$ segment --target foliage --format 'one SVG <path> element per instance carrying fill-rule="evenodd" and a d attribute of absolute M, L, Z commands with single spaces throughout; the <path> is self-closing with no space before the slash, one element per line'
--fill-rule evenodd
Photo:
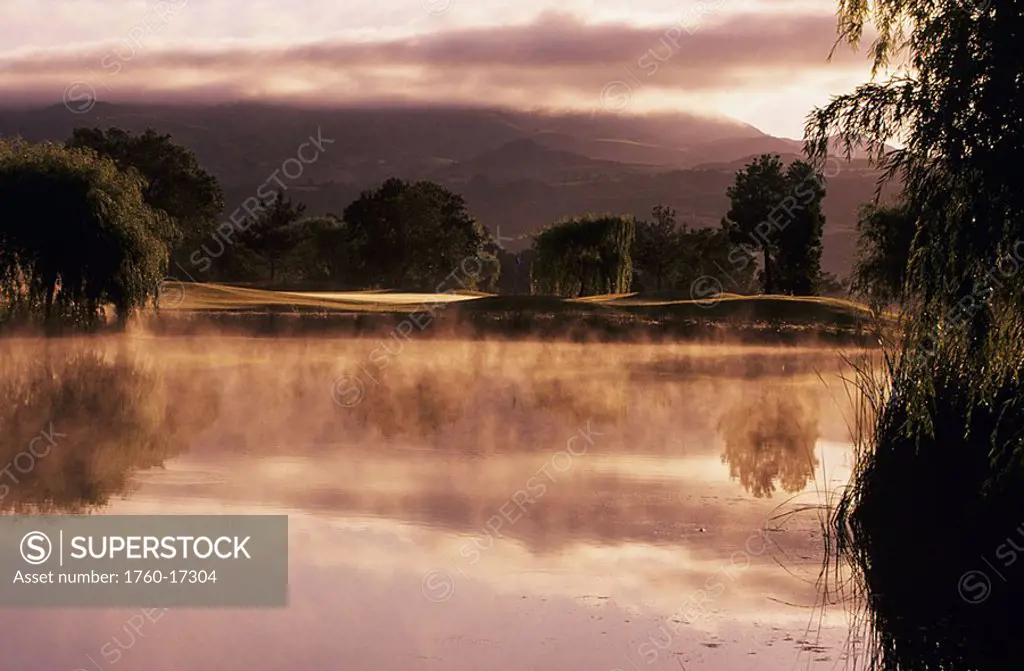
<path fill-rule="evenodd" d="M 686 231 L 681 234 L 680 245 L 684 252 L 681 258 L 681 270 L 679 274 L 680 287 L 691 289 L 700 278 L 716 278 L 721 285 L 722 290 L 729 293 L 746 294 L 755 293 L 757 289 L 755 275 L 756 267 L 753 257 L 743 245 L 735 245 L 732 241 L 731 233 L 727 227 L 721 226 L 717 228 L 708 228 Z"/>
<path fill-rule="evenodd" d="M 1011 281 L 1020 270 L 1024 230 L 1024 191 L 1012 179 L 1024 154 L 1024 89 L 1018 85 L 1024 61 L 1016 31 L 1024 18 L 1024 7 L 1016 3 L 994 2 L 975 3 L 879 0 L 875 3 L 840 0 L 841 38 L 856 46 L 868 21 L 875 23 L 880 31 L 871 49 L 875 78 L 886 69 L 886 81 L 871 81 L 810 114 L 806 128 L 808 152 L 813 159 L 823 160 L 835 137 L 847 153 L 862 145 L 887 168 L 886 176 L 902 178 L 902 204 L 915 223 L 903 289 L 906 360 L 933 356 L 935 341 L 963 331 L 968 343 L 959 365 L 976 376 L 975 387 L 986 389 L 993 371 L 992 331 L 1001 327 L 998 320 L 1024 321 L 1024 283 Z M 917 380 L 922 388 L 938 394 L 933 375 L 947 373 L 939 368 L 916 371 L 929 377 Z M 915 412 L 921 413 L 942 399 L 924 396 Z M 887 152 L 885 142 L 896 139 L 904 148 Z M 989 407 L 994 400 L 980 395 L 975 399 L 979 407 Z"/>
<path fill-rule="evenodd" d="M 652 209 L 652 220 L 639 220 L 636 224 L 636 234 L 631 254 L 633 259 L 634 267 L 633 289 L 640 291 L 658 291 L 672 287 L 680 270 L 680 258 L 683 251 L 681 244 L 681 237 L 686 231 L 686 223 L 681 228 L 676 225 L 676 211 L 669 207 L 658 205 Z"/>
<path fill-rule="evenodd" d="M 781 293 L 800 296 L 816 295 L 820 292 L 822 237 L 825 219 L 822 209 L 822 201 L 825 196 L 824 179 L 810 164 L 802 161 L 795 161 L 786 168 L 785 179 L 788 196 L 778 205 L 784 212 L 776 234 L 777 244 L 777 290 Z"/>
<path fill-rule="evenodd" d="M 841 500 L 830 530 L 839 556 L 850 561 L 867 602 L 872 649 L 871 668 L 893 671 L 912 668 L 950 671 L 1016 668 L 1024 650 L 1014 619 L 1005 616 L 1023 597 L 1020 576 L 1007 578 L 988 559 L 1017 561 L 1006 545 L 1024 507 L 1024 398 L 1022 282 L 999 282 L 1000 264 L 1012 256 L 1016 276 L 1024 229 L 1024 194 L 1015 175 L 1024 153 L 1024 87 L 1019 86 L 1024 57 L 1019 45 L 1024 6 L 1015 2 L 955 2 L 951 0 L 839 0 L 840 38 L 856 46 L 868 21 L 879 31 L 872 48 L 873 80 L 810 114 L 806 129 L 810 158 L 822 161 L 836 137 L 847 155 L 861 145 L 886 168 L 886 179 L 900 177 L 902 203 L 914 224 L 901 298 L 907 326 L 886 356 L 882 379 L 874 384 L 868 370 L 858 376 L 871 401 L 874 416 L 862 417 L 854 483 Z M 986 585 L 985 568 L 993 568 L 1003 582 Z M 887 152 L 886 143 L 895 141 L 902 149 Z"/>
<path fill-rule="evenodd" d="M 409 183 L 392 177 L 375 189 L 365 191 L 344 210 L 343 217 L 357 265 L 351 269 L 369 286 L 437 291 L 440 285 L 446 289 L 475 288 L 479 279 L 478 265 L 487 236 L 482 227 L 469 215 L 463 198 L 439 185 L 424 181 Z"/>
<path fill-rule="evenodd" d="M 858 224 L 859 239 L 852 286 L 853 291 L 877 307 L 903 301 L 907 271 L 915 230 L 915 222 L 904 204 L 888 205 L 871 203 L 861 208 Z"/>
<path fill-rule="evenodd" d="M 160 135 L 150 128 L 138 136 L 117 127 L 106 131 L 96 128 L 76 128 L 65 146 L 91 149 L 113 160 L 122 171 L 137 170 L 145 180 L 143 191 L 145 201 L 154 209 L 161 210 L 170 217 L 173 227 L 161 233 L 171 248 L 188 253 L 206 236 L 213 233 L 216 221 L 224 207 L 223 193 L 216 179 L 201 167 L 192 150 L 172 142 L 170 135 Z"/>
<path fill-rule="evenodd" d="M 806 131 L 811 156 L 821 160 L 836 136 L 847 153 L 860 144 L 885 166 L 887 176 L 901 176 L 905 205 L 917 215 L 917 231 L 907 281 L 923 301 L 924 321 L 936 319 L 943 309 L 976 292 L 973 285 L 984 281 L 993 261 L 1024 236 L 1024 192 L 1014 179 L 1024 150 L 1024 87 L 1020 87 L 1020 74 L 1024 69 L 1024 51 L 1020 50 L 1019 27 L 1024 19 L 1024 5 L 1012 2 L 969 2 L 924 0 L 863 2 L 859 0 L 840 0 L 840 38 L 855 46 L 861 40 L 865 23 L 874 23 L 879 33 L 871 47 L 874 80 L 814 111 L 808 119 Z M 885 143 L 895 140 L 904 148 L 886 153 Z M 975 328 L 984 330 L 985 315 L 978 313 Z"/>
<path fill-rule="evenodd" d="M 759 252 L 763 255 L 764 293 L 775 292 L 773 252 L 773 244 L 768 236 L 774 225 L 769 219 L 770 214 L 785 197 L 786 186 L 780 156 L 764 154 L 753 161 L 742 170 L 737 172 L 734 184 L 728 188 L 726 194 L 730 201 L 730 207 L 722 223 L 729 229 L 731 242 L 754 252 Z"/>
<path fill-rule="evenodd" d="M 747 255 L 761 254 L 764 293 L 780 293 L 796 295 L 813 295 L 817 293 L 820 274 L 821 238 L 824 220 L 820 204 L 825 194 L 823 176 L 806 162 L 796 161 L 785 169 L 779 155 L 763 154 L 736 173 L 735 182 L 727 191 L 731 206 L 723 221 L 732 243 L 741 246 Z"/>
<path fill-rule="evenodd" d="M 1018 555 L 1007 543 L 1024 548 L 1020 512 L 1024 507 L 1024 454 L 1021 450 L 1024 415 L 1024 327 L 1011 310 L 1000 310 L 984 345 L 979 346 L 968 330 L 941 330 L 932 344 L 931 356 L 921 356 L 920 345 L 912 331 L 905 340 L 885 349 L 883 362 L 864 361 L 858 379 L 866 406 L 857 421 L 855 473 L 851 486 L 843 490 L 829 527 L 836 576 L 852 568 L 858 597 L 870 607 L 865 612 L 869 652 L 866 667 L 872 670 L 937 669 L 956 671 L 1014 668 L 1024 651 L 1016 620 L 1005 616 L 1024 598 Z M 977 370 L 977 349 L 991 353 L 986 371 Z"/>
<path fill-rule="evenodd" d="M 4 206 L 0 228 L 0 285 L 8 312 L 41 315 L 48 320 L 55 317 L 54 306 L 65 317 L 86 326 L 96 323 L 106 302 L 113 304 L 121 322 L 153 296 L 165 270 L 167 251 L 162 239 L 169 226 L 165 214 L 153 211 L 144 201 L 142 180 L 136 175 L 119 172 L 114 162 L 88 151 L 64 148 L 48 143 L 32 145 L 16 140 L 0 142 L 0 201 Z"/>
<path fill-rule="evenodd" d="M 281 261 L 298 243 L 302 232 L 298 224 L 305 211 L 305 205 L 293 203 L 289 198 L 278 196 L 269 206 L 257 215 L 246 220 L 239 238 L 239 243 L 252 251 L 269 265 L 269 281 L 275 281 L 277 268 Z"/>
<path fill-rule="evenodd" d="M 820 294 L 824 296 L 846 296 L 850 293 L 848 288 L 849 278 L 840 279 L 834 274 L 827 272 L 822 272 L 820 280 Z"/>
<path fill-rule="evenodd" d="M 630 251 L 635 237 L 635 220 L 629 215 L 585 215 L 555 223 L 534 236 L 533 246 L 536 256 L 534 263 L 534 282 L 539 293 L 573 297 L 577 296 L 628 292 L 632 278 L 633 268 Z"/>
<path fill-rule="evenodd" d="M 347 228 L 340 218 L 330 215 L 305 217 L 296 224 L 297 242 L 285 261 L 286 269 L 302 280 L 309 280 L 328 283 L 332 286 L 340 288 L 352 280 L 349 272 L 354 262 L 349 258 L 352 250 Z"/>
<path fill-rule="evenodd" d="M 732 243 L 727 227 L 690 229 L 686 223 L 676 225 L 675 210 L 659 205 L 652 210 L 652 221 L 638 221 L 636 236 L 633 248 L 634 267 L 633 290 L 645 292 L 690 290 L 698 280 L 714 278 L 727 292 L 745 294 L 755 291 L 753 257 L 742 247 Z"/>
<path fill-rule="evenodd" d="M 224 244 L 222 253 L 215 258 L 215 262 L 210 265 L 209 281 L 230 282 L 257 282 L 265 279 L 267 272 L 266 263 L 259 255 L 244 245 L 240 244 Z"/>

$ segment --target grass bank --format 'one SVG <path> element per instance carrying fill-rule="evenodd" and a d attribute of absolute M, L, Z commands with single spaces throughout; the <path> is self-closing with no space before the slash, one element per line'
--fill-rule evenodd
<path fill-rule="evenodd" d="M 183 284 L 166 287 L 158 316 L 147 315 L 148 327 L 162 333 L 196 333 L 210 326 L 235 332 L 265 335 L 296 335 L 306 333 L 365 335 L 388 332 L 414 316 L 415 332 L 439 336 L 458 334 L 462 336 L 613 340 L 676 338 L 749 340 L 760 342 L 798 341 L 809 337 L 861 344 L 871 343 L 871 312 L 862 304 L 838 299 L 724 295 L 703 301 L 662 294 L 624 294 L 571 299 L 549 296 L 511 296 L 466 292 L 455 294 L 423 294 L 383 291 L 333 292 L 301 292 L 273 291 L 219 284 Z"/>

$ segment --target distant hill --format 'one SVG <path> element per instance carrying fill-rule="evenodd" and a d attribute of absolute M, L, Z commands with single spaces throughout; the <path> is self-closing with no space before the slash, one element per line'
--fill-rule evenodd
<path fill-rule="evenodd" d="M 306 203 L 311 213 L 340 212 L 359 192 L 391 176 L 440 181 L 465 196 L 473 214 L 492 231 L 499 227 L 503 238 L 521 236 L 557 218 L 588 211 L 626 212 L 644 217 L 656 203 L 674 206 L 683 220 L 699 226 L 717 225 L 727 208 L 725 192 L 736 170 L 759 153 L 774 152 L 795 159 L 802 150 L 802 142 L 770 136 L 745 123 L 680 114 L 640 116 L 605 114 L 544 114 L 480 108 L 301 108 L 253 104 L 209 106 L 121 105 L 98 103 L 88 114 L 74 115 L 60 105 L 34 110 L 0 109 L 0 135 L 19 135 L 31 141 L 66 139 L 75 126 L 117 126 L 140 132 L 149 126 L 194 149 L 201 162 L 224 184 L 230 214 L 313 135 L 334 141 L 294 182 L 286 182 L 296 197 Z M 851 267 L 857 206 L 872 197 L 878 175 L 857 159 L 829 181 L 825 209 L 828 218 L 823 262 L 826 270 L 845 276 Z M 522 239 L 505 244 L 513 250 L 529 244 Z"/>
<path fill-rule="evenodd" d="M 435 176 L 443 181 L 454 182 L 461 180 L 469 181 L 478 176 L 483 176 L 492 181 L 509 181 L 534 179 L 540 177 L 549 182 L 562 183 L 595 180 L 605 176 L 621 175 L 630 172 L 630 165 L 608 160 L 595 159 L 585 155 L 552 148 L 533 139 L 518 138 L 493 149 L 487 149 L 469 160 L 453 162 L 438 168 Z"/>

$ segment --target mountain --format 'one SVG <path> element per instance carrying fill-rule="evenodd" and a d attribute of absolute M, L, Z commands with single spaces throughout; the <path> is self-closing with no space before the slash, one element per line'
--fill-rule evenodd
<path fill-rule="evenodd" d="M 729 205 L 724 194 L 736 171 L 755 155 L 771 151 L 795 159 L 803 149 L 800 141 L 769 136 L 749 125 L 729 120 L 678 113 L 643 116 L 529 113 L 494 108 L 444 107 L 388 107 L 303 108 L 254 104 L 207 106 L 97 104 L 86 114 L 71 114 L 63 105 L 34 110 L 0 109 L 0 135 L 19 135 L 31 141 L 63 141 L 77 126 L 117 126 L 139 132 L 151 127 L 192 148 L 203 165 L 219 178 L 226 191 L 226 217 L 268 180 L 312 138 L 322 137 L 324 150 L 293 179 L 280 177 L 311 214 L 342 211 L 361 191 L 391 176 L 439 181 L 464 195 L 472 213 L 494 232 L 499 227 L 503 238 L 521 236 L 507 245 L 512 250 L 528 245 L 525 234 L 558 218 L 584 212 L 623 212 L 645 217 L 656 203 L 675 207 L 681 219 L 697 226 L 717 225 Z M 862 159 L 843 164 L 827 186 L 824 268 L 842 276 L 851 268 L 857 206 L 872 197 L 878 175 Z"/>
<path fill-rule="evenodd" d="M 520 138 L 508 142 L 496 148 L 485 150 L 473 158 L 463 161 L 457 161 L 438 168 L 435 177 L 447 182 L 469 181 L 478 176 L 485 176 L 489 179 L 506 182 L 534 178 L 542 175 L 545 180 L 559 183 L 598 180 L 603 176 L 629 173 L 629 166 L 610 160 L 602 160 L 576 153 L 552 148 L 532 139 Z"/>

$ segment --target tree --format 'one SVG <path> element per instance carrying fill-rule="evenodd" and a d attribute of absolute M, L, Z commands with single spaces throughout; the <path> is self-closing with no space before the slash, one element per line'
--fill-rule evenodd
<path fill-rule="evenodd" d="M 152 210 L 143 199 L 144 181 L 137 175 L 120 172 L 114 162 L 88 151 L 65 148 L 47 143 L 33 145 L 17 140 L 0 142 L 0 283 L 9 311 L 41 314 L 47 322 L 56 316 L 54 309 L 81 325 L 91 325 L 98 322 L 105 304 L 112 303 L 122 324 L 153 295 L 166 270 L 166 233 L 169 223 L 164 213 Z"/>
<path fill-rule="evenodd" d="M 223 192 L 217 180 L 201 166 L 192 150 L 172 142 L 170 135 L 161 135 L 151 128 L 138 135 L 113 127 L 106 131 L 96 128 L 76 128 L 65 145 L 71 148 L 87 148 L 112 159 L 123 172 L 134 168 L 145 180 L 143 189 L 144 199 L 150 207 L 165 212 L 174 226 L 161 233 L 172 251 L 187 254 L 206 236 L 213 233 L 216 221 L 224 208 Z"/>
<path fill-rule="evenodd" d="M 474 278 L 474 288 L 480 291 L 492 293 L 499 293 L 501 276 L 503 270 L 501 257 L 503 252 L 496 239 L 486 233 L 486 240 L 477 256 L 480 262 L 480 268 Z"/>
<path fill-rule="evenodd" d="M 745 246 L 733 244 L 729 226 L 723 225 L 717 228 L 705 228 L 685 231 L 681 233 L 679 242 L 680 250 L 680 264 L 678 277 L 679 287 L 691 289 L 691 295 L 696 282 L 701 279 L 714 278 L 721 286 L 721 290 L 725 292 L 743 294 L 753 293 L 757 291 L 754 259 Z"/>
<path fill-rule="evenodd" d="M 554 223 L 535 235 L 533 245 L 535 256 L 533 268 L 535 289 L 541 293 L 565 296 L 576 296 L 628 292 L 633 274 L 633 265 L 630 252 L 635 236 L 635 220 L 629 215 L 585 215 Z"/>
<path fill-rule="evenodd" d="M 810 164 L 802 161 L 796 161 L 788 166 L 785 176 L 787 197 L 778 205 L 783 212 L 774 237 L 777 249 L 777 292 L 799 296 L 816 295 L 820 290 L 821 270 L 822 236 L 825 219 L 822 209 L 822 200 L 825 196 L 824 179 Z"/>
<path fill-rule="evenodd" d="M 481 257 L 487 236 L 482 226 L 470 216 L 464 198 L 437 184 L 425 181 L 410 183 L 391 177 L 377 188 L 365 191 L 344 210 L 343 216 L 358 263 L 357 271 L 367 285 L 394 288 L 405 288 L 435 291 L 442 284 L 464 284 L 470 288 L 474 288 L 481 274 L 468 271 L 477 267 L 473 260 L 485 265 Z"/>
<path fill-rule="evenodd" d="M 826 272 L 822 272 L 820 279 L 820 284 L 819 291 L 820 295 L 837 297 L 849 295 L 850 291 L 849 287 L 850 279 L 845 277 L 841 279 L 832 273 Z"/>
<path fill-rule="evenodd" d="M 847 155 L 861 145 L 886 169 L 885 178 L 901 177 L 903 201 L 916 216 L 917 231 L 907 280 L 924 300 L 925 322 L 935 322 L 947 310 L 976 293 L 975 284 L 984 282 L 993 262 L 1024 236 L 1024 196 L 1017 170 L 1024 153 L 1024 87 L 1020 86 L 1020 73 L 1024 71 L 1024 50 L 1020 50 L 1019 26 L 1024 19 L 1024 8 L 1018 3 L 997 1 L 965 2 L 922 0 L 882 0 L 870 3 L 841 0 L 839 15 L 840 39 L 856 47 L 862 36 L 865 23 L 872 22 L 878 31 L 870 52 L 873 63 L 872 80 L 809 115 L 805 132 L 810 156 L 821 162 L 836 143 Z M 976 311 L 972 319 L 980 335 L 986 328 L 984 310 Z M 885 144 L 895 141 L 904 148 L 891 152 Z M 1020 299 L 1021 283 L 1016 283 L 1015 302 Z"/>
<path fill-rule="evenodd" d="M 327 281 L 336 288 L 340 288 L 347 283 L 355 281 L 351 271 L 355 264 L 352 258 L 353 249 L 350 239 L 350 232 L 342 220 L 333 215 L 306 217 L 297 224 L 299 241 L 293 252 L 299 267 L 306 278 Z"/>
<path fill-rule="evenodd" d="M 861 207 L 857 226 L 859 234 L 857 255 L 854 266 L 852 289 L 857 294 L 866 298 L 872 305 L 879 306 L 901 302 L 904 297 L 907 278 L 907 271 L 916 227 L 914 219 L 904 204 L 883 204 L 869 203 Z"/>
<path fill-rule="evenodd" d="M 772 216 L 787 194 L 787 185 L 782 162 L 778 155 L 763 154 L 737 173 L 734 184 L 727 189 L 727 195 L 730 200 L 730 208 L 723 220 L 729 231 L 730 239 L 733 243 L 761 253 L 763 257 L 764 293 L 773 293 L 775 289 L 773 254 L 775 250 L 775 244 L 770 236 L 775 226 Z"/>
<path fill-rule="evenodd" d="M 902 201 L 915 222 L 902 300 L 899 339 L 884 355 L 882 380 L 865 370 L 857 387 L 866 392 L 869 411 L 856 433 L 862 437 L 854 466 L 855 478 L 836 504 L 829 547 L 839 549 L 858 581 L 852 588 L 868 606 L 870 668 L 967 670 L 1015 668 L 1024 651 L 1018 620 L 1005 617 L 1024 597 L 1021 581 L 1004 580 L 997 585 L 972 565 L 997 546 L 996 556 L 1016 561 L 1016 553 L 1006 551 L 1007 530 L 1016 527 L 1024 501 L 1024 286 L 1018 275 L 1024 236 L 1024 197 L 1019 170 L 1024 154 L 1024 50 L 1020 49 L 1024 4 L 1005 0 L 960 3 L 954 0 L 840 0 L 839 15 L 840 39 L 856 46 L 868 22 L 877 36 L 871 48 L 873 80 L 810 114 L 805 132 L 809 157 L 823 162 L 835 142 L 847 154 L 864 145 L 889 179 L 900 177 Z"/>
<path fill-rule="evenodd" d="M 821 203 L 825 193 L 823 176 L 808 162 L 796 161 L 784 169 L 779 155 L 763 154 L 737 173 L 734 185 L 727 190 L 731 205 L 723 223 L 733 244 L 741 247 L 744 253 L 761 253 L 763 260 L 764 293 L 782 293 L 798 295 L 812 295 L 816 292 L 820 273 L 821 239 L 824 222 Z"/>
<path fill-rule="evenodd" d="M 268 207 L 253 218 L 247 219 L 243 232 L 239 236 L 239 242 L 252 251 L 269 265 L 269 278 L 271 282 L 275 280 L 280 261 L 299 243 L 301 232 L 297 225 L 305 211 L 305 205 L 293 203 L 290 199 L 279 195 Z"/>
<path fill-rule="evenodd" d="M 686 231 L 685 223 L 681 231 L 677 226 L 674 209 L 657 204 L 652 210 L 652 219 L 637 221 L 635 238 L 632 251 L 634 266 L 634 274 L 633 289 L 638 290 L 659 290 L 671 288 L 675 275 L 678 271 L 680 248 L 680 234 Z"/>

